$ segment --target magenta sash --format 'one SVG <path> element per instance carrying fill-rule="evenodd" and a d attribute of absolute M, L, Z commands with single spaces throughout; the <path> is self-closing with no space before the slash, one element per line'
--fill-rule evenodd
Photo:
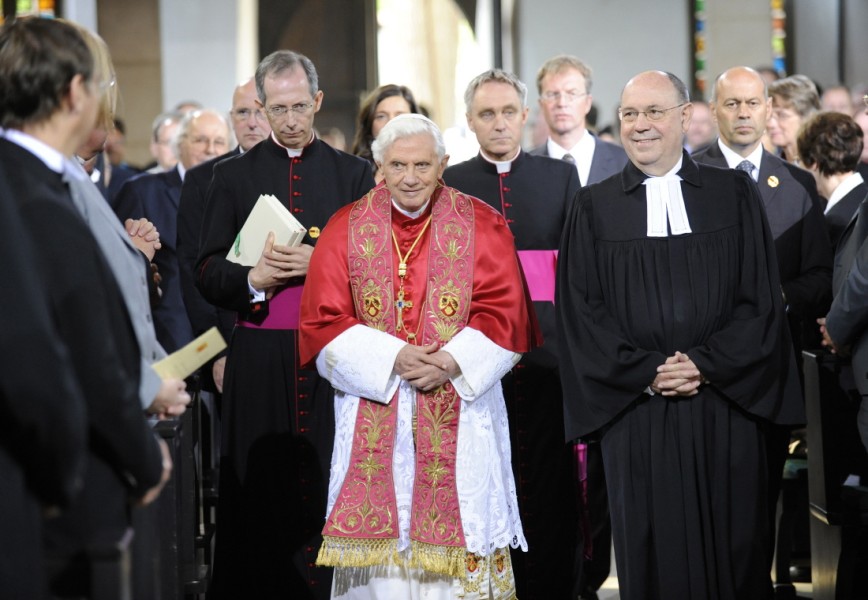
<path fill-rule="evenodd" d="M 268 302 L 268 314 L 261 323 L 255 323 L 238 318 L 236 323 L 238 326 L 257 329 L 288 330 L 297 330 L 299 326 L 300 301 L 303 288 L 303 284 L 281 288 Z"/>
<path fill-rule="evenodd" d="M 522 250 L 518 254 L 531 296 L 532 301 L 550 302 L 555 303 L 555 281 L 558 250 Z"/>

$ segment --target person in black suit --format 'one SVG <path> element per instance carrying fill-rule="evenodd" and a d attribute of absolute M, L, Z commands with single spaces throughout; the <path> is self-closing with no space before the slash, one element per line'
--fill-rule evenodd
<path fill-rule="evenodd" d="M 224 338 L 229 340 L 234 326 L 235 316 L 234 312 L 220 309 L 206 301 L 195 286 L 194 269 L 199 250 L 199 243 L 206 196 L 212 178 L 214 166 L 220 161 L 237 156 L 249 150 L 268 136 L 271 130 L 264 113 L 256 104 L 255 82 L 252 78 L 236 86 L 233 94 L 231 114 L 233 130 L 239 146 L 229 152 L 201 163 L 187 171 L 182 185 L 178 208 L 176 253 L 178 257 L 181 291 L 185 308 L 195 336 L 202 334 L 213 326 L 217 326 Z M 209 392 L 222 392 L 226 353 L 222 352 L 211 364 L 209 373 L 204 373 L 202 384 Z"/>
<path fill-rule="evenodd" d="M 745 171 L 757 183 L 774 240 L 781 287 L 791 332 L 795 355 L 801 357 L 801 349 L 818 347 L 819 341 L 814 323 L 816 318 L 824 314 L 831 300 L 831 274 L 832 254 L 820 207 L 801 184 L 792 176 L 791 169 L 797 169 L 764 149 L 761 142 L 771 104 L 763 79 L 755 70 L 745 67 L 734 67 L 723 73 L 715 82 L 711 104 L 712 113 L 718 125 L 719 139 L 704 150 L 692 156 L 697 162 Z M 769 424 L 767 428 L 769 477 L 768 506 L 772 539 L 774 539 L 777 506 L 792 428 Z M 789 552 L 789 544 L 783 543 L 779 548 L 779 566 L 776 570 L 776 586 L 792 590 L 788 561 L 781 559 L 783 547 Z M 790 531 L 782 522 L 782 533 L 789 537 Z M 772 561 L 774 544 L 768 558 Z"/>
<path fill-rule="evenodd" d="M 151 502 L 169 478 L 171 463 L 166 444 L 156 438 L 144 418 L 138 392 L 140 361 L 139 348 L 118 286 L 97 242 L 74 207 L 65 179 L 82 175 L 69 160 L 94 127 L 100 99 L 109 82 L 97 76 L 91 51 L 73 26 L 59 21 L 34 18 L 15 20 L 3 27 L 0 40 L 0 124 L 5 129 L 0 144 L 0 161 L 6 169 L 9 186 L 17 192 L 11 198 L 21 214 L 24 229 L 35 242 L 32 256 L 60 339 L 69 349 L 75 374 L 87 403 L 89 445 L 83 490 L 64 514 L 45 523 L 48 582 L 54 597 L 86 597 L 90 585 L 85 550 L 102 531 L 122 531 L 130 526 L 130 501 Z"/>
<path fill-rule="evenodd" d="M 835 267 L 833 283 L 835 295 L 828 314 L 823 318 L 818 320 L 823 338 L 823 343 L 835 353 L 851 356 L 850 365 L 843 369 L 840 378 L 842 388 L 848 391 L 855 391 L 861 399 L 856 423 L 863 444 L 868 451 L 868 403 L 865 399 L 868 394 L 868 309 L 868 221 L 868 197 L 864 197 L 855 216 L 843 232 L 835 259 Z"/>
<path fill-rule="evenodd" d="M 467 123 L 481 145 L 478 156 L 447 168 L 443 175 L 445 184 L 484 201 L 503 215 L 514 237 L 544 338 L 544 345 L 524 355 L 502 381 L 509 422 L 512 461 L 523 528 L 528 541 L 528 552 L 512 551 L 517 596 L 524 598 L 564 598 L 572 595 L 574 560 L 577 550 L 577 497 L 572 459 L 572 444 L 565 444 L 561 387 L 558 375 L 554 303 L 554 275 L 561 230 L 570 202 L 580 187 L 575 168 L 564 161 L 529 154 L 520 149 L 521 132 L 528 116 L 526 85 L 512 74 L 499 70 L 489 70 L 472 79 L 465 93 Z"/>
<path fill-rule="evenodd" d="M 865 284 L 868 277 L 868 215 L 868 189 L 861 175 L 855 170 L 864 145 L 864 135 L 858 124 L 847 115 L 832 112 L 817 114 L 806 123 L 798 136 L 798 149 L 803 162 L 816 179 L 821 192 L 829 198 L 826 215 L 828 225 L 840 232 L 835 254 L 833 284 L 834 299 L 827 315 L 820 322 L 825 345 L 833 351 L 851 355 L 851 364 L 842 369 L 840 380 L 843 389 L 863 397 L 868 394 L 868 336 L 864 335 L 868 322 L 868 307 L 865 302 Z M 858 424 L 863 442 L 868 449 L 868 405 L 863 401 L 860 405 Z"/>
<path fill-rule="evenodd" d="M 0 163 L 0 252 L 7 260 L 0 261 L 0 278 L 5 282 L 0 297 L 0 416 L 0 580 L 4 596 L 21 600 L 42 600 L 45 592 L 44 559 L 42 545 L 42 510 L 67 507 L 81 488 L 85 461 L 87 424 L 85 402 L 73 371 L 68 350 L 64 344 L 59 343 L 43 288 L 34 269 L 33 248 L 11 199 L 14 194 L 5 171 Z"/>
<path fill-rule="evenodd" d="M 541 112 L 549 126 L 550 136 L 546 143 L 530 153 L 575 162 L 582 186 L 597 183 L 620 172 L 628 162 L 627 154 L 620 146 L 600 139 L 587 130 L 587 116 L 592 107 L 592 72 L 590 67 L 574 56 L 562 55 L 551 58 L 539 68 L 537 82 Z M 584 544 L 584 553 L 578 585 L 581 598 L 594 599 L 597 591 L 609 575 L 611 568 L 611 528 L 602 458 L 598 442 L 578 442 L 575 449 L 579 459 L 579 471 L 585 471 L 586 481 L 582 486 L 587 488 L 587 502 L 582 514 L 582 530 L 591 541 Z"/>
<path fill-rule="evenodd" d="M 179 160 L 175 168 L 165 172 L 143 174 L 132 179 L 125 184 L 119 193 L 115 210 L 120 220 L 146 218 L 152 222 L 161 233 L 162 247 L 153 258 L 161 276 L 162 296 L 154 311 L 155 326 L 160 343 L 169 354 L 182 347 L 193 339 L 193 330 L 183 301 L 176 244 L 177 238 L 177 219 L 182 183 L 188 170 L 208 160 L 223 154 L 229 149 L 231 131 L 225 118 L 217 111 L 205 109 L 187 113 L 182 120 L 175 141 L 176 152 Z"/>
<path fill-rule="evenodd" d="M 537 82 L 541 112 L 548 124 L 550 135 L 547 143 L 532 150 L 531 154 L 563 159 L 575 163 L 582 186 L 598 182 L 620 171 L 627 164 L 627 156 L 620 146 L 601 140 L 587 130 L 586 118 L 594 100 L 591 95 L 592 73 L 590 68 L 575 56 L 561 55 L 547 60 L 538 71 Z"/>
<path fill-rule="evenodd" d="M 222 440 L 214 572 L 209 598 L 327 598 L 331 587 L 331 569 L 314 567 L 321 539 L 322 507 L 326 506 L 327 484 L 334 434 L 334 411 L 331 386 L 314 371 L 300 368 L 297 351 L 299 301 L 311 253 L 321 231 L 337 209 L 365 195 L 374 185 L 369 162 L 334 149 L 315 137 L 313 125 L 323 99 L 316 70 L 308 57 L 283 49 L 264 58 L 256 70 L 257 106 L 264 111 L 273 130 L 270 137 L 239 156 L 217 163 L 207 195 L 195 281 L 204 298 L 216 306 L 237 312 L 238 320 L 229 344 L 222 402 Z M 309 230 L 300 247 L 288 247 L 278 240 L 266 247 L 256 266 L 250 268 L 225 259 L 256 201 L 263 194 L 273 194 Z"/>
<path fill-rule="evenodd" d="M 800 132 L 797 142 L 803 164 L 815 177 L 820 193 L 827 198 L 825 217 L 830 239 L 834 248 L 868 192 L 868 187 L 862 175 L 857 170 L 864 143 L 863 131 L 853 118 L 841 113 L 828 112 L 817 114 L 806 123 Z"/>

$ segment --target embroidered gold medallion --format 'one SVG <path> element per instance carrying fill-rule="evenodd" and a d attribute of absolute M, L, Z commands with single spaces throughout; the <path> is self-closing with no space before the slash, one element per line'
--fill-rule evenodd
<path fill-rule="evenodd" d="M 362 295 L 364 311 L 374 320 L 381 312 L 383 308 L 381 295 L 380 294 L 380 287 L 372 280 L 368 280 L 362 290 Z"/>

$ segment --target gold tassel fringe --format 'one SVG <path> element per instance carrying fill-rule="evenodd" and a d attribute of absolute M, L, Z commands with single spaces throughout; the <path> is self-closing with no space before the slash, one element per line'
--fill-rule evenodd
<path fill-rule="evenodd" d="M 399 564 L 396 539 L 356 539 L 332 536 L 324 536 L 322 545 L 319 551 L 316 563 L 319 566 L 344 567 L 366 567 L 387 564 Z"/>
<path fill-rule="evenodd" d="M 413 540 L 411 544 L 412 555 L 411 566 L 421 568 L 427 571 L 446 575 L 462 579 L 466 574 L 466 561 L 467 551 L 465 547 L 440 546 Z"/>

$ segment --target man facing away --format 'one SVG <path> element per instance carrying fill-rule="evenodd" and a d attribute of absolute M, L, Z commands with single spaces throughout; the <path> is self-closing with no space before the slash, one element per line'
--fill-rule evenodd
<path fill-rule="evenodd" d="M 9 187 L 17 192 L 9 197 L 19 211 L 24 228 L 33 242 L 33 258 L 60 341 L 69 348 L 72 366 L 87 405 L 88 445 L 83 489 L 64 513 L 47 521 L 44 535 L 47 561 L 46 579 L 53 597 L 88 597 L 92 584 L 86 556 L 87 548 L 106 532 L 122 531 L 130 526 L 130 501 L 149 502 L 156 498 L 171 473 L 171 462 L 165 442 L 156 438 L 144 418 L 139 398 L 140 352 L 120 290 L 96 240 L 76 210 L 66 182 L 70 178 L 87 176 L 71 162 L 73 154 L 93 130 L 101 97 L 110 82 L 96 79 L 93 55 L 73 26 L 52 19 L 18 19 L 0 29 L 0 126 L 5 127 L 0 144 L 0 161 L 5 167 Z"/>
<path fill-rule="evenodd" d="M 473 159 L 448 167 L 443 176 L 447 185 L 480 199 L 502 214 L 513 235 L 545 340 L 544 346 L 526 354 L 502 381 L 510 424 L 512 455 L 524 531 L 529 543 L 528 552 L 513 552 L 518 596 L 530 600 L 537 598 L 566 597 L 570 592 L 577 542 L 577 500 L 572 451 L 559 433 L 564 431 L 561 387 L 558 375 L 554 305 L 554 281 L 558 242 L 569 205 L 580 186 L 575 167 L 563 161 L 529 154 L 520 149 L 521 133 L 527 118 L 527 88 L 514 74 L 492 69 L 473 78 L 465 92 L 467 123 L 479 142 L 481 152 Z"/>
<path fill-rule="evenodd" d="M 766 425 L 803 423 L 804 413 L 775 264 L 773 242 L 755 185 L 742 173 L 697 165 L 681 148 L 692 110 L 685 84 L 672 74 L 651 70 L 633 77 L 623 89 L 620 110 L 622 142 L 631 161 L 620 174 L 581 190 L 567 220 L 559 255 L 557 308 L 561 330 L 561 364 L 568 435 L 599 437 L 606 471 L 621 597 L 627 599 L 760 599 L 769 595 Z"/>
<path fill-rule="evenodd" d="M 333 409 L 330 386 L 313 371 L 301 368 L 296 357 L 299 302 L 313 246 L 334 211 L 364 194 L 375 185 L 368 162 L 338 151 L 314 137 L 314 118 L 324 99 L 315 67 L 307 57 L 285 49 L 265 57 L 256 70 L 257 106 L 266 113 L 273 134 L 241 155 L 216 164 L 207 197 L 196 272 L 198 287 L 206 301 L 239 314 L 230 343 L 223 386 L 222 441 L 214 573 L 211 598 L 273 597 L 326 598 L 330 587 L 330 570 L 314 567 L 319 543 L 333 437 Z M 263 194 L 273 194 L 309 231 L 300 247 L 287 247 L 284 240 L 270 240 L 254 268 L 234 264 L 225 258 L 256 201 Z"/>
<path fill-rule="evenodd" d="M 526 549 L 509 461 L 510 447 L 506 410 L 499 380 L 538 339 L 533 315 L 509 230 L 502 216 L 482 202 L 444 185 L 440 177 L 448 161 L 440 130 L 425 116 L 409 114 L 394 118 L 380 132 L 371 150 L 385 178 L 383 183 L 332 218 L 312 258 L 309 275 L 317 284 L 306 287 L 302 300 L 300 348 L 303 363 L 313 363 L 335 389 L 336 430 L 323 546 L 317 562 L 336 567 L 332 595 L 336 599 L 415 598 L 515 599 L 516 595 L 508 547 Z"/>

